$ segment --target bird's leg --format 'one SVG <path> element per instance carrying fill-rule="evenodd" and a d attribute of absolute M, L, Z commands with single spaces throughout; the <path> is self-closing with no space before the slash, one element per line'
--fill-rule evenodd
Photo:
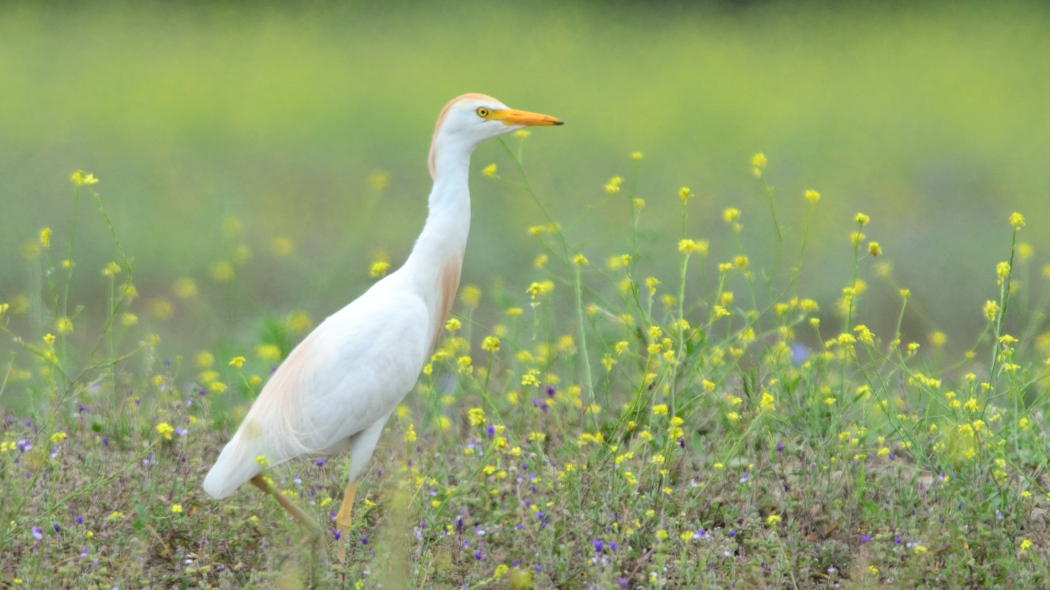
<path fill-rule="evenodd" d="M 351 523 L 352 508 L 358 486 L 356 481 L 351 481 L 348 485 L 345 491 L 343 500 L 336 519 L 337 527 L 337 533 L 341 536 L 346 534 Z M 349 539 L 338 545 L 338 554 L 340 562 L 344 562 L 346 555 L 346 549 Z"/>
<path fill-rule="evenodd" d="M 262 475 L 257 475 L 251 479 L 251 483 L 263 492 L 273 496 L 277 501 L 292 517 L 309 531 L 312 543 L 321 548 L 321 556 L 324 561 L 327 561 L 327 551 L 324 545 L 324 531 L 317 522 L 286 497 L 277 493 L 267 484 Z"/>

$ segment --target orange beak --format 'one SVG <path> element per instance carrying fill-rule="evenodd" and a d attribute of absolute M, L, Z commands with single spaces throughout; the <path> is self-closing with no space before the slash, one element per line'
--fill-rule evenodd
<path fill-rule="evenodd" d="M 563 121 L 546 115 L 535 113 L 511 109 L 505 109 L 492 112 L 489 118 L 503 122 L 506 126 L 547 126 L 564 125 Z"/>

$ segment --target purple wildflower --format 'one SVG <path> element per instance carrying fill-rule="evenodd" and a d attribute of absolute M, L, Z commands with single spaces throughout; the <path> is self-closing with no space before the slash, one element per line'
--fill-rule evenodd
<path fill-rule="evenodd" d="M 38 527 L 34 527 L 30 530 L 34 538 L 38 540 L 42 540 L 43 536 L 40 528 Z"/>

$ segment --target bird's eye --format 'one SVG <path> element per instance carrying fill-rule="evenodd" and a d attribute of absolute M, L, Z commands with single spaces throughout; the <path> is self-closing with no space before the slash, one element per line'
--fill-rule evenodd
<path fill-rule="evenodd" d="M 480 117 L 485 118 L 490 114 L 490 110 L 484 107 L 480 107 L 476 110 L 476 114 Z"/>

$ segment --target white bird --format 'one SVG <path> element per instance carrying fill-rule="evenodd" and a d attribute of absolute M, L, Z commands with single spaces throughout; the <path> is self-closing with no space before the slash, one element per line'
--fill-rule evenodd
<path fill-rule="evenodd" d="M 425 226 L 404 266 L 378 282 L 350 304 L 326 319 L 291 352 L 266 384 L 231 440 L 227 443 L 203 483 L 203 489 L 214 499 L 224 498 L 248 481 L 272 496 L 320 542 L 324 530 L 284 495 L 275 493 L 261 476 L 260 456 L 271 467 L 303 455 L 330 455 L 350 448 L 349 480 L 337 518 L 337 531 L 347 532 L 358 479 L 373 453 L 389 415 L 411 389 L 438 340 L 457 292 L 470 222 L 468 175 L 471 153 L 481 142 L 527 126 L 562 125 L 561 121 L 548 116 L 511 109 L 498 100 L 482 94 L 465 94 L 451 101 L 439 114 L 428 159 L 433 182 Z"/>

